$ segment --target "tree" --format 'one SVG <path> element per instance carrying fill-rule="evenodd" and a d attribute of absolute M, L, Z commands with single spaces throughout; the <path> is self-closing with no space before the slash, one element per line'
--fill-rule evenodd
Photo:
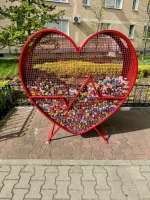
<path fill-rule="evenodd" d="M 58 23 L 58 20 L 60 20 L 64 14 L 64 10 L 60 10 L 59 12 L 55 13 L 51 11 L 55 10 L 55 6 L 50 5 L 50 6 L 46 5 L 44 1 L 45 0 L 8 0 L 12 2 L 8 3 L 17 2 L 17 5 L 13 5 L 8 7 L 4 6 L 4 8 L 0 7 L 0 20 L 10 19 L 10 24 L 5 26 L 6 27 L 1 27 L 2 29 L 0 33 L 0 48 L 3 48 L 7 46 L 13 46 L 18 48 L 19 47 L 21 48 L 29 37 L 31 35 L 37 31 L 46 28 L 46 23 L 51 22 Z"/>
<path fill-rule="evenodd" d="M 143 25 L 142 26 L 144 27 L 144 31 L 142 33 L 138 33 L 137 39 L 135 39 L 137 43 L 138 43 L 140 48 L 142 48 L 142 59 L 144 59 L 146 52 L 146 48 L 147 50 L 150 46 L 150 41 L 149 43 L 150 35 L 150 0 L 142 0 L 139 2 L 140 8 L 139 7 L 138 12 L 134 12 L 135 14 L 135 18 L 132 19 L 135 21 L 137 21 L 136 16 L 137 18 L 137 13 L 141 15 L 140 16 L 142 20 L 141 20 L 135 24 Z M 132 20 L 131 17 L 130 20 Z M 146 13 L 147 11 L 147 15 Z"/>
<path fill-rule="evenodd" d="M 93 31 L 96 32 L 97 32 L 103 29 L 104 27 L 102 26 L 104 26 L 103 22 L 104 14 L 104 5 L 105 1 L 103 0 L 99 1 L 101 2 L 95 4 L 93 0 L 93 6 L 92 4 L 91 9 L 94 15 L 94 19 L 95 17 L 96 21 L 91 20 L 92 26 Z"/>
<path fill-rule="evenodd" d="M 87 35 L 90 35 L 94 33 L 102 30 L 106 28 L 104 26 L 106 25 L 103 23 L 104 13 L 104 8 L 105 0 L 102 0 L 97 3 L 96 4 L 94 0 L 93 1 L 91 4 L 91 8 L 90 6 L 92 12 L 94 16 L 94 20 L 89 20 L 90 28 L 86 29 L 88 28 L 84 27 L 87 33 Z"/>

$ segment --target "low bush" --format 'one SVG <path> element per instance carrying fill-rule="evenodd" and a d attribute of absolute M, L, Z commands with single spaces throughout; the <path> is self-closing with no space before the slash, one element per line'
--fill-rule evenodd
<path fill-rule="evenodd" d="M 4 114 L 5 115 L 7 111 L 11 108 L 12 104 L 11 106 L 11 89 L 9 85 L 8 86 L 9 81 L 2 81 L 4 82 L 0 82 L 0 120 Z"/>
<path fill-rule="evenodd" d="M 150 65 L 139 65 L 138 68 L 138 78 L 143 78 L 149 76 L 150 76 Z"/>

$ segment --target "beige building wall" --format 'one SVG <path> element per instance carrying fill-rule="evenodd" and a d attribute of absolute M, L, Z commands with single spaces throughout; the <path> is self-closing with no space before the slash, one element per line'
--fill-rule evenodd
<path fill-rule="evenodd" d="M 139 2 L 138 11 L 132 11 L 133 0 L 123 0 L 122 9 L 104 8 L 103 17 L 102 21 L 104 22 L 102 23 L 110 23 L 110 25 L 111 29 L 120 31 L 123 33 L 128 37 L 129 33 L 130 25 L 135 25 L 135 27 L 134 38 L 130 40 L 133 44 L 135 48 L 140 48 L 143 42 L 142 38 L 144 27 L 147 23 L 149 17 L 147 11 L 147 7 L 148 1 L 146 0 L 139 0 Z M 58 3 L 50 1 L 46 1 L 47 5 L 48 4 L 56 5 L 56 10 L 64 9 L 65 10 L 65 14 L 64 18 L 68 19 L 69 21 L 69 35 L 75 42 L 78 46 L 82 41 L 82 40 L 86 38 L 88 34 L 92 32 L 91 25 L 91 21 L 96 21 L 94 15 L 92 11 L 92 5 L 94 4 L 98 4 L 99 0 L 90 0 L 90 5 L 87 7 L 82 6 L 82 0 L 68 0 L 68 3 Z M 81 23 L 79 24 L 74 24 L 72 20 L 72 16 L 80 16 L 81 18 Z"/>
<path fill-rule="evenodd" d="M 139 0 L 139 2 L 138 11 L 132 11 L 133 0 L 122 0 L 123 4 L 122 5 L 122 9 L 106 8 L 103 9 L 103 20 L 102 18 L 103 23 L 107 23 L 110 24 L 111 29 L 120 31 L 128 37 L 129 33 L 130 25 L 135 25 L 134 37 L 131 41 L 135 48 L 141 48 L 142 42 L 143 44 L 142 36 L 144 28 L 144 25 L 146 25 L 148 20 L 148 16 L 147 9 L 148 0 Z M 55 2 L 55 0 L 45 0 L 46 4 L 51 5 L 56 5 L 56 9 L 52 12 L 56 12 L 60 10 L 65 10 L 65 14 L 63 18 L 68 20 L 69 25 L 68 30 L 69 28 L 69 36 L 74 40 L 78 47 L 82 41 L 90 34 L 95 31 L 92 28 L 92 22 L 90 21 L 96 21 L 94 14 L 92 11 L 92 5 L 97 4 L 101 1 L 97 0 L 89 0 L 89 3 L 90 2 L 88 7 L 83 6 L 82 4 L 82 0 L 70 0 L 66 3 L 60 2 Z M 73 23 L 73 19 L 71 18 L 74 16 L 80 16 L 81 18 L 81 23 L 77 24 L 78 23 Z M 6 0 L 1 0 L 1 6 L 5 5 L 9 7 L 9 4 L 13 5 L 17 4 L 15 2 L 13 3 L 7 2 L 6 4 Z M 9 20 L 2 21 L 1 19 L 0 24 L 2 26 L 4 26 L 9 23 Z"/>

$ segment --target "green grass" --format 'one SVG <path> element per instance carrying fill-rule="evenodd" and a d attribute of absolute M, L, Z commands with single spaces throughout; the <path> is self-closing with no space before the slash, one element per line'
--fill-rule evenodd
<path fill-rule="evenodd" d="M 138 57 L 138 64 L 141 65 L 150 65 L 150 56 L 146 56 L 143 61 L 142 58 L 143 57 Z"/>
<path fill-rule="evenodd" d="M 18 59 L 0 59 L 0 79 L 4 79 L 2 78 L 9 79 L 11 77 L 12 77 L 18 74 Z"/>

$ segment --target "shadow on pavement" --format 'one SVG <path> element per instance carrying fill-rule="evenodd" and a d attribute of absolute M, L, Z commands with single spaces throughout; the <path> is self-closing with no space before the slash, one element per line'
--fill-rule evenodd
<path fill-rule="evenodd" d="M 24 129 L 33 112 L 34 109 L 32 107 L 31 109 L 27 111 L 27 108 L 21 109 L 21 115 L 18 108 L 13 108 L 8 114 L 0 123 L 0 141 L 2 141 L 10 139 L 17 137 L 21 137 L 25 135 L 26 130 Z"/>
<path fill-rule="evenodd" d="M 108 141 L 112 134 L 119 134 L 137 131 L 150 128 L 150 108 L 134 108 L 122 107 L 102 124 L 105 131 L 105 136 L 106 134 Z M 85 138 L 99 137 L 99 135 L 93 130 L 81 135 Z"/>

